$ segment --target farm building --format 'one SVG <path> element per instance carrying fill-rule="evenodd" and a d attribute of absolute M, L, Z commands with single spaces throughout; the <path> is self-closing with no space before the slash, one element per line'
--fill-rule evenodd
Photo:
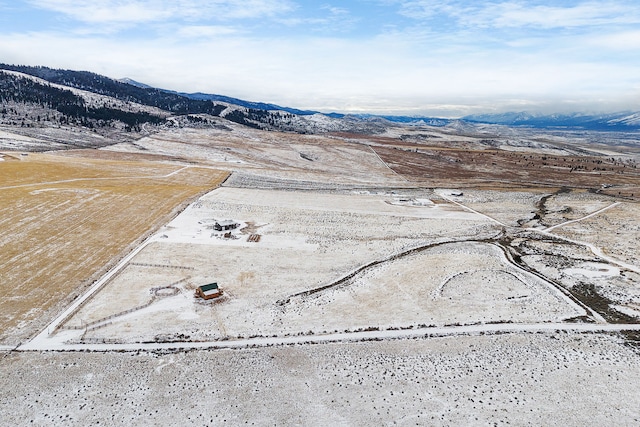
<path fill-rule="evenodd" d="M 204 285 L 198 287 L 195 292 L 196 297 L 202 298 L 206 300 L 216 298 L 222 295 L 222 290 L 218 287 L 217 283 L 212 283 Z"/>
<path fill-rule="evenodd" d="M 223 221 L 216 221 L 214 225 L 214 229 L 217 231 L 227 231 L 232 230 L 237 228 L 240 224 L 235 221 L 231 220 L 225 220 Z"/>

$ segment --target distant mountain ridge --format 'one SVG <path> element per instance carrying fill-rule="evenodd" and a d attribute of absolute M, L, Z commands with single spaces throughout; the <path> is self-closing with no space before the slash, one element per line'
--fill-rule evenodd
<path fill-rule="evenodd" d="M 135 86 L 140 88 L 147 89 L 153 89 L 153 87 L 136 81 L 132 79 L 128 78 L 123 78 L 116 80 L 119 81 L 119 82 Z"/>
<path fill-rule="evenodd" d="M 439 118 L 420 116 L 406 116 L 384 115 L 358 114 L 355 116 L 365 119 L 373 119 L 377 118 L 386 120 L 390 122 L 397 123 L 417 125 L 424 125 L 438 127 L 446 126 L 458 120 L 456 119 Z"/>
<path fill-rule="evenodd" d="M 127 102 L 155 108 L 174 115 L 183 115 L 206 114 L 255 128 L 276 128 L 282 115 L 274 114 L 262 109 L 249 108 L 216 101 L 195 99 L 180 94 L 151 87 L 129 79 L 121 81 L 86 71 L 63 70 L 40 67 L 0 64 L 0 69 L 31 76 L 53 84 L 80 90 L 111 98 L 120 102 Z M 19 76 L 4 74 L 1 87 L 0 100 L 11 100 L 15 102 L 26 102 L 46 106 L 77 119 L 83 125 L 97 121 L 108 122 L 115 120 L 114 116 L 119 116 L 118 110 L 102 105 L 98 108 L 89 107 L 83 97 L 76 95 L 70 100 L 58 101 L 66 96 L 62 88 L 49 88 L 36 81 L 23 85 Z M 166 115 L 157 115 L 127 111 L 127 124 L 132 127 L 137 127 L 143 123 L 164 121 Z M 41 98 L 38 94 L 54 91 L 54 104 Z"/>
<path fill-rule="evenodd" d="M 224 120 L 259 129 L 303 133 L 345 132 L 368 133 L 383 132 L 386 127 L 379 123 L 352 117 L 336 118 L 314 112 L 283 108 L 273 104 L 255 103 L 217 95 L 197 94 L 184 94 L 152 87 L 130 79 L 119 80 L 85 71 L 62 70 L 40 67 L 0 64 L 0 123 L 28 128 L 32 127 L 72 125 L 107 133 L 109 129 L 131 132 L 149 131 L 145 124 L 160 127 L 189 126 L 204 126 L 225 127 Z M 19 111 L 29 111 L 26 115 Z M 286 110 L 304 113 L 297 114 Z"/>
<path fill-rule="evenodd" d="M 481 114 L 465 116 L 463 120 L 474 123 L 482 123 L 526 127 L 549 129 L 577 129 L 601 131 L 619 131 L 640 130 L 640 113 L 628 112 L 624 112 L 604 114 L 587 114 L 581 113 L 559 114 L 536 114 L 525 112 L 506 112 L 508 113 L 490 114 Z"/>
<path fill-rule="evenodd" d="M 78 118 L 83 123 L 112 121 L 115 117 L 132 127 L 147 122 L 157 123 L 166 120 L 166 115 L 187 115 L 206 114 L 256 128 L 297 132 L 336 131 L 370 131 L 374 128 L 381 130 L 386 122 L 439 127 L 457 124 L 489 124 L 547 129 L 613 131 L 640 131 L 640 112 L 626 112 L 596 115 L 578 113 L 566 114 L 534 114 L 526 112 L 512 112 L 496 114 L 479 114 L 466 116 L 460 119 L 451 119 L 420 116 L 408 116 L 328 113 L 285 107 L 269 103 L 247 101 L 222 95 L 195 93 L 184 93 L 152 87 L 128 78 L 118 80 L 87 71 L 52 69 L 47 67 L 0 64 L 0 70 L 7 70 L 25 74 L 59 85 L 113 98 L 119 102 L 133 103 L 161 110 L 166 113 L 159 114 L 149 111 L 117 110 L 106 104 L 88 106 L 81 96 L 61 101 L 68 96 L 55 89 L 46 88 L 41 84 L 30 83 L 26 86 L 10 82 L 4 82 L 4 93 L 0 93 L 0 99 L 46 104 L 60 112 Z M 54 104 L 37 98 L 40 96 L 54 100 Z"/>
<path fill-rule="evenodd" d="M 309 115 L 318 114 L 321 112 L 309 110 L 302 110 L 294 108 L 280 106 L 275 104 L 260 102 L 254 102 L 217 94 L 209 94 L 200 92 L 192 93 L 180 92 L 164 89 L 158 89 L 165 92 L 182 96 L 193 100 L 202 101 L 214 101 L 227 103 L 253 109 L 272 111 L 283 111 L 294 114 L 301 115 Z M 134 80 L 126 77 L 124 78 L 118 79 L 119 82 L 145 89 L 155 89 L 154 87 Z"/>
<path fill-rule="evenodd" d="M 184 93 L 180 92 L 179 94 L 194 100 L 215 101 L 222 102 L 242 106 L 247 108 L 270 111 L 284 111 L 292 114 L 301 115 L 307 115 L 320 114 L 318 111 L 302 110 L 294 108 L 280 106 L 275 104 L 247 101 L 222 95 L 208 94 L 198 92 L 196 93 Z"/>

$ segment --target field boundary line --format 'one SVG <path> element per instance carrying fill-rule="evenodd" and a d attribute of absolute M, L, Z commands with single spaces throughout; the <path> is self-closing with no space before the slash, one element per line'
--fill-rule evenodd
<path fill-rule="evenodd" d="M 383 165 L 393 173 L 393 174 L 401 179 L 406 182 L 409 182 L 409 179 L 400 174 L 391 168 L 380 156 L 371 145 L 367 144 L 366 143 L 367 146 L 373 153 Z"/>
<path fill-rule="evenodd" d="M 164 351 L 205 350 L 266 347 L 289 345 L 304 345 L 406 339 L 425 339 L 442 337 L 467 335 L 472 336 L 487 335 L 552 332 L 601 333 L 615 333 L 627 331 L 640 331 L 640 324 L 547 323 L 521 324 L 515 323 L 483 323 L 479 324 L 423 327 L 412 329 L 380 329 L 313 335 L 315 334 L 274 337 L 259 337 L 231 340 L 207 341 L 140 342 L 136 343 L 103 343 L 65 344 L 57 341 L 49 343 L 45 342 L 38 345 L 25 344 L 13 351 L 89 351 L 100 352 L 123 351 Z"/>
<path fill-rule="evenodd" d="M 185 166 L 177 170 L 164 175 L 131 176 L 115 177 L 104 177 L 82 178 L 76 178 L 65 180 L 43 182 L 22 184 L 11 186 L 0 187 L 0 190 L 5 190 L 21 188 L 35 187 L 44 185 L 61 184 L 77 182 L 90 181 L 122 180 L 127 179 L 161 179 L 170 177 L 184 170 L 193 167 L 191 166 Z"/>

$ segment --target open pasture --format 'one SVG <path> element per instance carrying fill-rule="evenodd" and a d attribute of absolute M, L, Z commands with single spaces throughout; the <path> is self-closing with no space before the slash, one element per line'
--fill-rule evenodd
<path fill-rule="evenodd" d="M 61 330 L 77 331 L 75 339 L 87 342 L 135 342 L 188 339 L 203 340 L 357 330 L 369 328 L 396 328 L 463 323 L 514 321 L 519 322 L 561 321 L 586 314 L 550 285 L 511 264 L 497 246 L 479 241 L 497 234 L 497 226 L 484 217 L 445 203 L 426 203 L 436 193 L 425 191 L 421 198 L 412 199 L 391 193 L 341 194 L 225 188 L 216 189 L 196 202 L 154 236 L 152 241 L 66 323 Z M 226 293 L 217 303 L 194 298 L 195 287 L 216 280 Z M 226 239 L 211 230 L 213 221 L 230 218 L 245 226 Z M 248 239 L 258 232 L 259 242 Z"/>
<path fill-rule="evenodd" d="M 309 180 L 319 183 L 344 184 L 370 186 L 375 185 L 408 186 L 407 181 L 388 168 L 373 150 L 365 144 L 347 141 L 341 138 L 321 135 L 303 135 L 288 133 L 260 131 L 226 122 L 224 129 L 177 129 L 160 132 L 138 140 L 134 143 L 120 143 L 107 148 L 110 152 L 150 153 L 187 159 L 225 170 L 242 171 L 246 173 L 291 180 Z"/>
<path fill-rule="evenodd" d="M 447 135 L 435 129 L 412 139 L 383 137 L 360 140 L 338 135 L 310 136 L 264 132 L 233 125 L 211 130 L 174 129 L 100 150 L 72 150 L 52 156 L 7 154 L 0 164 L 7 172 L 2 206 L 2 249 L 16 247 L 21 238 L 30 255 L 20 260 L 47 288 L 28 276 L 12 281 L 3 307 L 21 308 L 3 323 L 0 374 L 11 385 L 0 392 L 0 418 L 10 424 L 103 423 L 114 425 L 178 423 L 189 424 L 411 425 L 544 424 L 552 420 L 567 425 L 638 424 L 638 278 L 635 253 L 637 207 L 622 179 L 605 189 L 596 178 L 628 174 L 631 163 L 608 165 L 616 171 L 577 170 L 587 181 L 566 189 L 576 171 L 559 171 L 563 157 L 555 155 L 547 182 L 530 182 L 501 169 L 511 155 L 488 150 L 475 160 L 494 171 L 460 176 L 456 172 L 472 167 L 478 137 Z M 453 164 L 450 170 L 416 158 L 441 140 L 431 160 L 442 163 L 469 150 L 468 165 Z M 219 300 L 195 299 L 195 287 L 216 281 L 225 292 Z M 519 153 L 523 176 L 537 167 L 522 162 L 543 160 L 533 148 Z M 197 199 L 198 191 L 212 188 L 220 174 L 205 167 L 234 171 L 224 185 Z M 215 221 L 238 223 L 229 237 L 215 231 Z M 408 174 L 390 154 L 417 164 Z M 44 332 L 21 346 L 2 345 L 22 340 L 40 328 Z M 112 255 L 98 254 L 115 240 L 122 244 Z M 79 292 L 88 298 L 83 305 L 69 304 Z M 103 279 L 87 292 L 88 284 L 102 274 Z M 196 201 L 174 216 L 187 199 Z M 10 273 L 3 258 L 2 279 Z M 34 257 L 44 272 L 27 262 Z"/>
<path fill-rule="evenodd" d="M 560 424 L 568 426 L 601 425 L 637 425 L 640 420 L 640 395 L 637 391 L 640 375 L 637 352 L 622 344 L 619 337 L 601 334 L 546 333 L 461 336 L 408 340 L 387 340 L 378 342 L 285 346 L 238 350 L 194 351 L 159 354 L 143 352 L 16 352 L 6 355 L 0 368 L 0 376 L 14 386 L 0 388 L 0 417 L 8 425 L 92 425 L 253 425 L 355 426 L 364 425 L 414 426 L 419 425 L 538 425 Z"/>

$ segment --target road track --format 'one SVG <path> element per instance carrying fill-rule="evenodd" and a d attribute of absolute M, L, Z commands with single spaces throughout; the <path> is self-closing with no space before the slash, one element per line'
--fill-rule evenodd
<path fill-rule="evenodd" d="M 580 218 L 564 222 L 547 228 L 542 231 L 547 232 L 547 233 L 556 228 L 562 227 L 569 224 L 579 222 L 588 219 L 597 215 L 605 211 L 615 207 L 621 204 L 621 202 L 615 202 L 610 205 L 603 208 L 585 216 Z"/>
<path fill-rule="evenodd" d="M 640 324 L 601 324 L 579 323 L 544 323 L 530 324 L 499 323 L 495 324 L 482 324 L 455 326 L 427 327 L 411 329 L 377 330 L 335 333 L 316 335 L 303 335 L 272 337 L 259 337 L 243 339 L 199 342 L 184 341 L 180 342 L 160 342 L 85 344 L 68 344 L 57 342 L 48 343 L 44 340 L 35 340 L 17 347 L 12 351 L 93 351 L 100 352 L 123 351 L 152 351 L 163 350 L 228 349 L 265 347 L 289 345 L 299 345 L 387 340 L 404 339 L 420 339 L 451 336 L 515 333 L 573 332 L 578 333 L 615 333 L 629 331 L 640 331 Z"/>

